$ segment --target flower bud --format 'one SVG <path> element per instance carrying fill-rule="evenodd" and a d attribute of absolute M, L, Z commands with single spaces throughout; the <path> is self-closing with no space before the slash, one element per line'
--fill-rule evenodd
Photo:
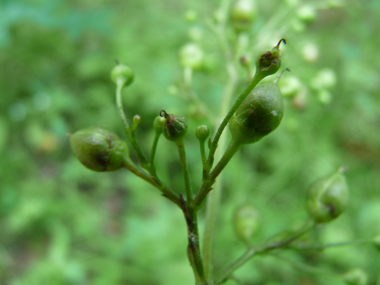
<path fill-rule="evenodd" d="M 240 32 L 243 31 L 248 30 L 253 22 L 257 17 L 257 11 L 254 0 L 237 0 L 234 4 L 231 9 L 230 16 L 230 20 L 232 25 L 236 32 Z"/>
<path fill-rule="evenodd" d="M 270 51 L 263 52 L 257 59 L 256 62 L 256 73 L 259 73 L 263 78 L 269 75 L 271 75 L 277 72 L 281 66 L 281 60 L 280 45 L 282 41 L 285 45 L 286 44 L 286 40 L 285 39 L 281 39 L 275 47 Z"/>
<path fill-rule="evenodd" d="M 160 112 L 160 116 L 164 117 L 165 121 L 163 127 L 163 133 L 166 138 L 170 141 L 177 142 L 181 141 L 187 132 L 188 126 L 186 119 L 183 117 L 179 117 L 174 115 L 168 114 L 163 110 Z"/>
<path fill-rule="evenodd" d="M 134 78 L 134 75 L 132 69 L 129 68 L 129 67 L 122 64 L 118 63 L 113 69 L 111 73 L 111 77 L 112 81 L 116 84 L 122 84 L 123 87 L 128 85 L 131 84 Z"/>
<path fill-rule="evenodd" d="M 310 216 L 315 222 L 320 223 L 327 222 L 332 220 L 336 218 L 346 209 L 348 202 L 349 194 L 348 189 L 345 178 L 340 169 L 338 171 L 317 180 L 312 184 L 309 190 L 307 200 L 307 208 Z"/>
<path fill-rule="evenodd" d="M 249 94 L 239 107 L 231 119 L 229 125 L 233 140 L 238 143 L 243 144 L 248 144 L 253 143 L 259 140 L 263 137 L 267 135 L 278 127 L 283 117 L 284 109 L 282 95 L 278 86 L 273 83 L 268 83 L 257 87 Z"/>
<path fill-rule="evenodd" d="M 348 271 L 344 274 L 343 273 L 343 278 L 346 284 L 351 285 L 366 285 L 367 283 L 367 279 L 368 279 L 367 275 L 362 269 L 358 268 L 355 268 Z"/>
<path fill-rule="evenodd" d="M 196 131 L 196 136 L 199 141 L 204 142 L 209 136 L 209 130 L 207 126 L 206 125 L 202 125 L 198 127 Z"/>
<path fill-rule="evenodd" d="M 234 220 L 233 220 L 235 231 L 238 237 L 245 242 L 248 243 L 252 237 L 257 231 L 259 227 L 259 215 L 256 209 L 249 205 L 240 206 L 236 211 L 234 215 Z"/>
<path fill-rule="evenodd" d="M 125 141 L 121 140 L 117 135 L 105 129 L 96 127 L 76 131 L 73 135 L 68 135 L 70 139 L 71 147 L 75 155 L 84 166 L 95 171 L 114 171 L 121 168 L 126 158 L 129 158 L 129 154 L 128 147 Z"/>
<path fill-rule="evenodd" d="M 165 118 L 160 116 L 157 116 L 154 121 L 153 124 L 154 129 L 156 133 L 162 133 L 163 127 L 165 122 Z"/>

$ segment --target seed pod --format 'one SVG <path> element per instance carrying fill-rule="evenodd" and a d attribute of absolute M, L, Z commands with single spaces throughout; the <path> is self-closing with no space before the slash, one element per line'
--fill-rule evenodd
<path fill-rule="evenodd" d="M 355 268 L 348 271 L 344 274 L 343 273 L 343 278 L 346 284 L 351 285 L 365 285 L 367 284 L 367 280 L 368 278 L 366 273 L 360 268 Z"/>
<path fill-rule="evenodd" d="M 209 136 L 209 130 L 207 126 L 206 125 L 202 125 L 198 127 L 196 131 L 196 136 L 199 141 L 204 142 Z"/>
<path fill-rule="evenodd" d="M 272 50 L 273 51 L 267 51 L 260 54 L 256 60 L 256 75 L 258 75 L 263 78 L 267 76 L 271 75 L 277 72 L 281 66 L 281 58 L 280 45 L 282 41 L 286 45 L 286 41 L 283 37 L 278 43 Z"/>
<path fill-rule="evenodd" d="M 163 126 L 163 133 L 164 135 L 169 141 L 178 142 L 183 139 L 183 138 L 187 132 L 188 126 L 186 119 L 183 117 L 179 117 L 174 115 L 168 114 L 163 110 L 160 112 L 160 116 L 164 117 L 165 118 L 165 122 Z"/>
<path fill-rule="evenodd" d="M 125 159 L 129 158 L 129 154 L 128 147 L 125 141 L 121 140 L 117 135 L 105 129 L 97 127 L 82 129 L 69 136 L 72 149 L 75 155 L 84 166 L 95 171 L 114 171 L 121 168 Z"/>
<path fill-rule="evenodd" d="M 123 87 L 128 85 L 131 84 L 134 78 L 134 74 L 131 68 L 122 64 L 118 63 L 113 69 L 111 73 L 111 80 L 116 84 L 122 84 Z"/>
<path fill-rule="evenodd" d="M 332 220 L 336 218 L 346 209 L 348 202 L 349 194 L 348 189 L 345 178 L 341 170 L 338 171 L 317 180 L 312 184 L 309 190 L 307 200 L 307 208 L 310 216 L 315 222 L 320 223 L 327 222 Z"/>
<path fill-rule="evenodd" d="M 256 209 L 249 205 L 245 205 L 238 208 L 235 213 L 233 222 L 236 234 L 242 240 L 248 244 L 252 237 L 257 231 L 259 227 L 259 215 Z"/>
<path fill-rule="evenodd" d="M 284 109 L 282 95 L 277 84 L 269 83 L 257 87 L 251 92 L 239 107 L 231 119 L 229 125 L 232 136 L 232 139 L 241 144 L 248 144 L 253 143 L 259 140 L 263 137 L 267 135 L 278 127 L 283 117 Z"/>
<path fill-rule="evenodd" d="M 165 123 L 165 118 L 160 116 L 157 116 L 154 121 L 153 123 L 153 127 L 154 127 L 156 133 L 162 133 L 163 127 Z"/>
<path fill-rule="evenodd" d="M 257 16 L 257 11 L 254 0 L 237 0 L 234 4 L 231 9 L 230 16 L 230 20 L 232 25 L 236 32 L 240 32 L 243 31 L 248 30 Z"/>

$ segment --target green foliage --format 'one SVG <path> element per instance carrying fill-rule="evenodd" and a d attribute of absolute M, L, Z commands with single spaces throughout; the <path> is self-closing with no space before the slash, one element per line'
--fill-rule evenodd
<path fill-rule="evenodd" d="M 72 154 L 66 134 L 95 124 L 113 130 L 125 139 L 114 104 L 114 86 L 108 77 L 116 58 L 134 69 L 135 80 L 126 93 L 125 108 L 127 113 L 141 115 L 141 121 L 136 131 L 142 149 L 147 152 L 155 135 L 152 123 L 161 109 L 187 117 L 189 130 L 186 138 L 187 158 L 194 190 L 201 185 L 202 164 L 195 132 L 198 125 L 207 125 L 212 133 L 227 76 L 224 60 L 225 52 L 203 19 L 211 19 L 220 1 L 87 1 L 7 0 L 0 4 L 0 284 L 193 284 L 193 276 L 186 254 L 186 226 L 181 212 L 155 191 L 154 187 L 127 171 L 95 173 L 83 167 Z M 237 36 L 233 29 L 228 29 L 227 40 L 239 43 L 241 54 L 254 59 L 261 51 L 273 46 L 280 37 L 285 37 L 290 44 L 281 46 L 283 66 L 292 69 L 291 74 L 285 74 L 278 84 L 284 96 L 285 111 L 282 123 L 274 133 L 252 146 L 243 146 L 224 169 L 221 207 L 216 224 L 215 267 L 221 269 L 244 252 L 246 246 L 238 241 L 233 229 L 234 212 L 237 205 L 250 204 L 259 212 L 261 226 L 251 240 L 255 245 L 280 232 L 286 231 L 288 237 L 307 217 L 305 198 L 311 182 L 342 166 L 347 167 L 346 177 L 350 190 L 350 201 L 344 214 L 300 239 L 299 247 L 311 241 L 318 244 L 352 240 L 369 240 L 380 232 L 379 217 L 380 172 L 379 97 L 378 71 L 380 62 L 378 28 L 380 10 L 379 1 L 274 1 L 256 1 L 257 14 L 252 27 Z M 360 266 L 368 276 L 368 284 L 379 282 L 379 254 L 370 243 L 349 246 L 287 253 L 280 260 L 277 256 L 256 257 L 234 274 L 244 284 L 345 284 L 340 274 Z M 183 189 L 183 179 L 177 153 L 172 144 L 161 140 L 156 155 L 157 173 L 173 189 Z M 188 43 L 195 44 L 201 50 L 202 58 L 191 78 L 180 67 L 179 51 Z M 243 90 L 246 84 L 247 67 L 240 66 L 237 91 Z M 199 14 L 187 23 L 183 16 L 190 9 Z M 329 275 L 314 271 L 305 265 L 337 273 Z M 199 224 L 204 226 L 205 214 L 201 211 Z M 286 93 L 282 84 L 292 87 Z"/>

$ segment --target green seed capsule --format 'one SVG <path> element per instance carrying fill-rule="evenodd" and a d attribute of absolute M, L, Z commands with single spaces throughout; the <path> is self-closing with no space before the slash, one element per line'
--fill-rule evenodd
<path fill-rule="evenodd" d="M 163 133 L 164 135 L 169 141 L 178 142 L 183 139 L 183 138 L 187 132 L 188 126 L 186 119 L 183 117 L 179 117 L 174 115 L 168 114 L 163 110 L 160 112 L 160 116 L 164 117 L 165 118 L 165 122 L 163 126 Z"/>
<path fill-rule="evenodd" d="M 229 125 L 233 140 L 238 143 L 243 144 L 247 144 L 254 143 L 270 133 L 278 127 L 283 117 L 284 109 L 282 95 L 277 84 L 269 83 L 257 87 L 251 92 L 239 107 L 231 119 Z"/>
<path fill-rule="evenodd" d="M 199 141 L 204 142 L 209 136 L 209 130 L 207 126 L 206 125 L 202 125 L 198 127 L 196 131 L 196 136 Z"/>
<path fill-rule="evenodd" d="M 346 209 L 348 202 L 349 194 L 348 189 L 345 178 L 341 171 L 338 171 L 319 179 L 314 182 L 311 186 L 308 193 L 307 202 L 307 208 L 310 216 L 315 222 L 320 223 L 327 222 L 332 220 L 336 218 Z"/>
<path fill-rule="evenodd" d="M 119 84 L 120 82 L 123 86 L 127 86 L 132 83 L 132 82 L 134 78 L 134 74 L 131 68 L 129 68 L 129 67 L 119 63 L 113 69 L 111 73 L 111 79 L 115 84 Z"/>
<path fill-rule="evenodd" d="M 162 133 L 163 127 L 165 123 L 165 118 L 160 116 L 157 116 L 154 121 L 153 123 L 153 127 L 154 127 L 156 133 Z"/>
<path fill-rule="evenodd" d="M 267 76 L 271 75 L 277 72 L 281 66 L 281 56 L 280 45 L 282 41 L 286 45 L 286 41 L 283 37 L 278 43 L 272 50 L 273 51 L 266 51 L 262 53 L 257 57 L 256 62 L 256 74 L 263 78 Z"/>
<path fill-rule="evenodd" d="M 366 285 L 367 283 L 368 278 L 367 275 L 362 269 L 358 268 L 354 268 L 343 274 L 343 278 L 346 284 L 351 285 Z"/>
<path fill-rule="evenodd" d="M 129 158 L 129 154 L 128 147 L 125 141 L 121 140 L 117 135 L 105 129 L 97 127 L 80 130 L 69 136 L 72 149 L 75 155 L 84 166 L 95 171 L 114 171 L 120 169 L 123 165 L 125 158 Z"/>
<path fill-rule="evenodd" d="M 249 205 L 240 206 L 236 211 L 234 215 L 234 222 L 233 220 L 235 231 L 238 237 L 245 242 L 248 243 L 252 237 L 257 231 L 259 227 L 259 215 L 256 209 Z"/>

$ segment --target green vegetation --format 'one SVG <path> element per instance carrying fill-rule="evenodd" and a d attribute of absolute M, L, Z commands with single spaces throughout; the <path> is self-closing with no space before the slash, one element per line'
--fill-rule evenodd
<path fill-rule="evenodd" d="M 215 1 L 124 1 L 2 0 L 0 7 L 0 284 L 185 284 L 194 284 L 194 271 L 199 284 L 206 284 L 202 279 L 223 281 L 227 284 L 378 284 L 380 263 L 379 240 L 380 195 L 379 76 L 380 62 L 378 29 L 380 14 L 380 5 L 377 0 L 355 1 L 334 0 L 312 1 L 293 0 L 279 1 Z M 282 69 L 289 68 L 277 83 L 283 95 L 283 117 L 273 123 L 273 133 L 267 134 L 271 127 L 250 133 L 254 138 L 234 144 L 229 156 L 222 157 L 235 133 L 252 124 L 251 115 L 242 118 L 230 113 L 235 126 L 225 128 L 219 140 L 215 140 L 215 133 L 239 94 L 244 94 L 255 72 L 255 63 L 264 68 L 273 63 Z M 186 252 L 189 240 L 180 195 L 190 197 L 192 191 L 195 198 L 188 214 L 192 219 L 197 211 L 204 277 L 199 277 L 199 257 Z M 83 152 L 82 142 L 96 133 L 98 143 L 92 148 L 108 156 L 89 164 L 98 173 L 85 168 L 73 154 L 67 134 L 71 134 L 71 142 Z M 166 114 L 181 126 L 179 138 L 167 132 L 158 140 L 167 121 Z M 123 105 L 129 125 L 122 125 L 115 103 L 115 82 L 118 87 L 118 106 Z M 281 62 L 276 49 L 282 37 L 287 39 L 287 45 L 281 44 Z M 279 72 L 262 80 L 272 84 Z M 128 67 L 119 64 L 110 79 L 116 59 Z M 114 156 L 107 151 L 115 146 L 119 156 Z M 339 188 L 342 199 L 332 193 Z M 182 170 L 186 165 L 189 175 L 183 175 Z M 345 178 L 336 169 L 345 169 Z M 255 109 L 260 104 L 244 104 Z M 310 215 L 318 225 L 308 222 Z M 163 183 L 151 178 L 156 174 Z M 150 170 L 146 176 L 141 168 Z M 213 198 L 203 203 L 207 195 Z"/>

